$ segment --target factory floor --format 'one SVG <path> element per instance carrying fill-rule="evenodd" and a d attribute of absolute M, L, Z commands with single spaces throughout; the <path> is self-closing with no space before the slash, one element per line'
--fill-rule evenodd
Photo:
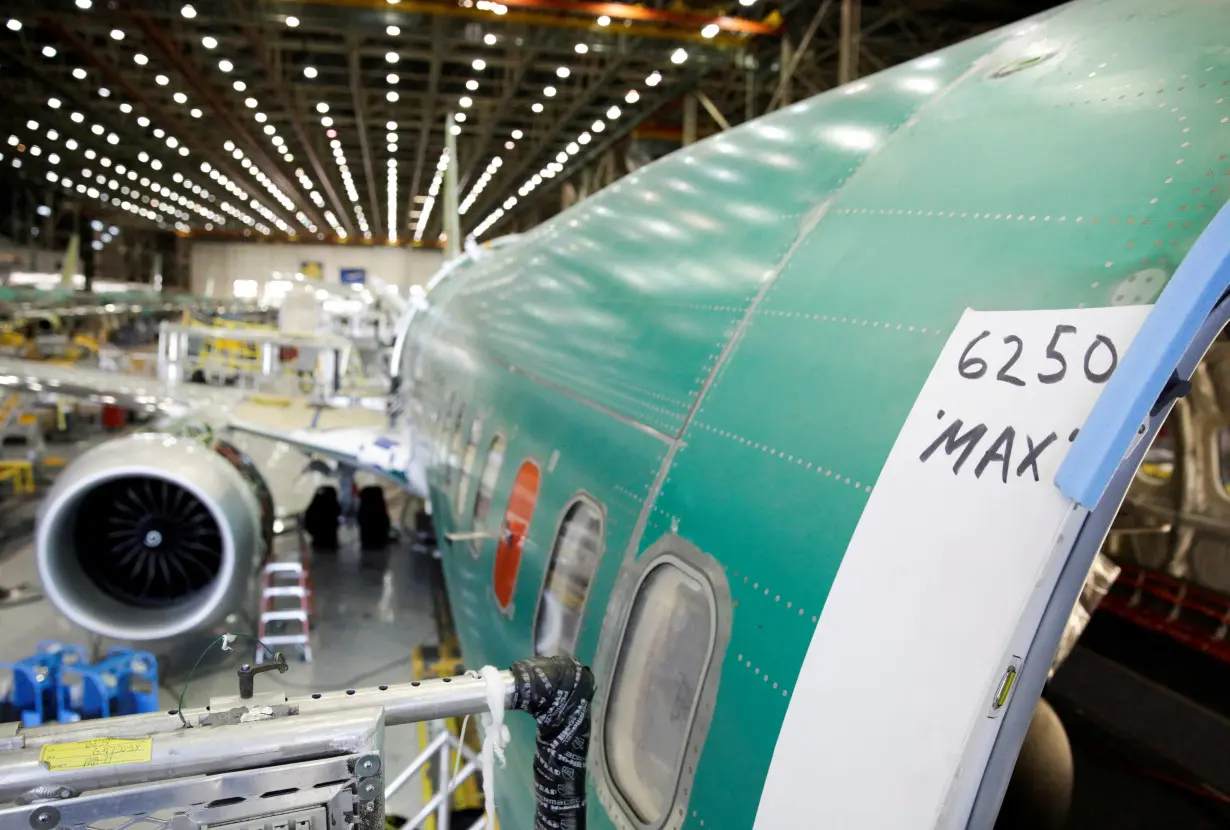
<path fill-rule="evenodd" d="M 412 552 L 404 539 L 393 541 L 382 551 L 360 551 L 356 529 L 345 526 L 339 535 L 339 551 L 313 554 L 310 565 L 317 606 L 311 629 L 312 662 L 304 662 L 288 648 L 289 670 L 286 674 L 264 673 L 256 678 L 257 691 L 281 688 L 291 695 L 411 681 L 411 652 L 417 646 L 438 646 L 432 584 L 439 567 L 424 552 Z M 36 645 L 44 639 L 83 644 L 97 653 L 117 643 L 98 639 L 64 618 L 49 601 L 42 597 L 23 602 L 0 603 L 0 661 L 19 660 L 36 652 Z M 0 493 L 0 587 L 27 586 L 37 594 L 40 584 L 31 540 L 38 496 L 16 497 Z M 159 657 L 161 706 L 175 708 L 192 666 L 216 634 L 211 631 L 169 642 L 123 644 L 148 649 Z M 211 696 L 237 694 L 236 666 L 252 659 L 252 647 L 242 641 L 226 654 L 215 647 L 201 662 L 184 695 L 184 707 L 207 705 Z M 387 775 L 391 778 L 418 754 L 418 732 L 413 725 L 388 728 L 385 738 Z M 399 790 L 385 807 L 389 815 L 413 816 L 421 806 L 423 793 L 416 780 Z M 251 633 L 255 596 L 246 612 L 228 619 L 224 630 Z M 102 438 L 97 433 L 73 445 L 52 445 L 51 450 L 70 459 Z M 260 464 L 265 453 L 287 452 L 253 438 L 245 448 Z M 296 489 L 310 493 L 316 482 L 298 483 Z M 391 516 L 396 527 L 399 504 L 390 502 Z M 8 673 L 0 671 L 0 696 Z"/>

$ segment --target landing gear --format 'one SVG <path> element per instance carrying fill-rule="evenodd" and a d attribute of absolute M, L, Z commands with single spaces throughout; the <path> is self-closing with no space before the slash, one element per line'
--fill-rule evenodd
<path fill-rule="evenodd" d="M 336 488 L 330 484 L 318 488 L 304 515 L 304 528 L 310 536 L 315 549 L 322 550 L 336 551 L 338 547 L 338 529 L 342 511 Z"/>
<path fill-rule="evenodd" d="M 359 527 L 361 547 L 365 550 L 372 550 L 384 548 L 390 540 L 391 524 L 382 488 L 373 485 L 361 488 L 357 518 Z"/>

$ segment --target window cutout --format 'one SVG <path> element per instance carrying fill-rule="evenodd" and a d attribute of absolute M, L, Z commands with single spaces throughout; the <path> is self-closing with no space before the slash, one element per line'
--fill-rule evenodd
<path fill-rule="evenodd" d="M 666 816 L 673 802 L 692 723 L 713 653 L 715 634 L 715 604 L 711 588 L 701 577 L 672 557 L 665 557 L 648 571 L 638 587 L 623 634 L 610 691 L 604 731 L 605 758 L 614 784 L 642 823 L 655 826 Z"/>
<path fill-rule="evenodd" d="M 521 560 L 524 541 L 534 513 L 540 480 L 540 469 L 534 461 L 526 461 L 521 466 L 515 479 L 502 525 L 494 564 L 493 585 L 497 601 L 501 610 L 507 610 L 511 602 Z"/>
<path fill-rule="evenodd" d="M 470 478 L 477 452 L 478 443 L 481 438 L 483 425 L 481 418 L 475 418 L 470 427 L 470 435 L 461 462 L 461 467 L 455 504 L 455 515 L 460 519 L 465 513 L 465 507 L 469 493 Z"/>
<path fill-rule="evenodd" d="M 472 530 L 476 533 L 484 533 L 487 529 L 487 520 L 504 458 L 505 440 L 502 435 L 497 434 L 493 438 L 480 475 L 473 511 Z M 477 557 L 482 549 L 482 539 L 473 539 L 470 544 L 473 555 Z"/>
<path fill-rule="evenodd" d="M 573 502 L 566 512 L 558 532 L 547 568 L 535 626 L 535 654 L 549 656 L 574 656 L 582 614 L 590 586 L 603 550 L 604 540 L 604 524 L 602 510 L 592 499 L 582 496 Z"/>

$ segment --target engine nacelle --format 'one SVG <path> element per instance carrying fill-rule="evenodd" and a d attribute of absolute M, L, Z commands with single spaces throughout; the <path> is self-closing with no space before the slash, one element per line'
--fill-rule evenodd
<path fill-rule="evenodd" d="M 272 538 L 273 504 L 266 484 L 248 458 L 224 441 L 144 432 L 109 441 L 86 452 L 64 470 L 46 496 L 39 512 L 35 541 L 38 564 L 45 591 L 62 613 L 78 624 L 100 634 L 127 640 L 146 640 L 170 637 L 210 624 L 243 602 L 254 572 Z"/>

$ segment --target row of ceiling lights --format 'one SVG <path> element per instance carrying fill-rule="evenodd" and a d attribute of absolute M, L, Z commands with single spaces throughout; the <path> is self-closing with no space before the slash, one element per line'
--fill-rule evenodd
<path fill-rule="evenodd" d="M 447 148 L 442 153 L 436 167 L 436 170 L 428 190 L 428 195 L 423 199 L 414 233 L 415 242 L 421 242 L 426 226 L 442 184 L 443 176 L 450 163 L 450 158 Z"/>
<path fill-rule="evenodd" d="M 300 225 L 313 234 L 319 230 L 296 202 L 274 184 L 266 172 L 255 162 L 247 158 L 241 149 L 228 140 L 223 147 L 254 177 L 286 211 L 291 212 Z M 275 125 L 270 123 L 268 115 L 259 108 L 259 101 L 249 94 L 243 101 L 246 108 L 253 111 L 253 118 L 286 163 L 293 163 L 295 159 L 283 137 L 279 134 Z M 254 198 L 247 203 L 287 235 L 296 235 L 295 229 Z M 235 64 L 227 58 L 221 58 L 217 64 L 219 70 L 227 75 L 236 70 Z M 202 46 L 211 51 L 218 48 L 219 41 L 209 34 L 201 38 Z M 243 93 L 248 91 L 246 82 L 241 79 L 234 79 L 231 86 L 236 92 Z M 184 17 L 190 19 L 196 16 L 195 11 L 189 4 L 180 9 Z M 309 197 L 320 197 L 313 192 L 309 192 Z"/>
<path fill-rule="evenodd" d="M 280 229 L 290 228 L 284 221 L 277 217 L 264 205 L 254 198 L 250 199 L 246 193 L 228 181 L 228 190 L 246 200 L 259 213 L 278 225 Z M 190 149 L 173 136 L 166 136 L 162 129 L 156 127 L 152 129 L 155 138 L 164 139 L 168 147 L 176 149 L 181 156 L 190 156 Z M 259 223 L 241 210 L 234 208 L 227 211 L 251 226 L 259 230 Z M 249 161 L 248 167 L 252 169 L 253 174 L 263 184 L 269 179 L 256 165 Z M 141 66 L 149 65 L 149 58 L 142 53 L 135 53 L 134 62 Z M 125 33 L 119 29 L 111 29 L 110 36 L 113 40 L 120 41 L 125 38 Z M 160 87 L 169 85 L 169 78 L 163 74 L 157 74 L 154 80 Z M 87 71 L 79 67 L 73 70 L 73 75 L 79 80 L 85 80 L 88 76 Z M 187 96 L 181 92 L 175 92 L 172 97 L 179 104 L 187 105 Z M 211 37 L 205 37 L 202 43 L 210 49 L 217 47 L 217 41 Z M 190 19 L 195 16 L 195 10 L 190 6 L 185 6 L 182 11 L 185 17 Z M 142 128 L 151 127 L 150 120 L 144 116 L 138 116 L 137 121 Z M 132 106 L 122 102 L 119 106 L 122 113 L 129 114 L 133 111 Z M 195 118 L 201 117 L 202 113 L 199 108 L 193 107 L 189 114 Z M 110 98 L 112 93 L 105 88 L 100 88 L 99 93 L 101 97 Z M 267 116 L 257 111 L 256 116 L 257 122 L 264 122 Z M 244 91 L 243 81 L 235 81 L 236 91 Z M 229 72 L 229 61 L 222 61 L 219 67 Z M 249 106 L 255 108 L 255 99 L 248 98 Z M 288 210 L 294 207 L 293 202 L 290 206 L 278 199 Z M 277 144 L 276 129 L 271 132 Z M 277 198 L 281 191 L 270 192 Z M 270 233 L 267 227 L 262 233 Z"/>
<path fill-rule="evenodd" d="M 398 173 L 398 161 L 396 157 L 399 137 L 395 120 L 386 123 L 386 149 L 389 154 L 386 164 L 386 237 L 389 244 L 396 244 L 399 239 L 397 213 L 398 191 L 397 183 Z M 400 95 L 394 88 L 386 91 L 386 100 L 391 104 L 397 103 Z M 398 37 L 401 33 L 400 27 L 390 24 L 386 29 L 386 34 L 390 37 Z M 400 80 L 398 74 L 391 72 L 385 77 L 390 87 L 397 85 Z M 395 64 L 400 60 L 396 52 L 389 52 L 386 56 L 386 63 Z"/>
<path fill-rule="evenodd" d="M 541 171 L 523 185 L 519 192 L 525 197 L 545 178 L 550 178 L 563 170 L 563 164 L 592 138 L 587 130 L 571 142 Z M 372 237 L 358 200 L 358 194 L 335 132 L 330 128 L 329 133 L 342 176 L 365 238 Z M 448 155 L 443 153 L 432 186 L 422 204 L 414 238 L 420 241 L 425 223 L 439 189 L 440 179 L 449 162 Z M 461 213 L 465 213 L 485 188 L 502 163 L 502 158 L 495 156 L 459 208 Z M 388 164 L 389 214 L 389 241 L 396 241 L 396 158 L 390 158 Z M 298 207 L 251 161 L 245 166 L 288 211 Z M 516 197 L 510 197 L 501 208 L 489 215 L 476 229 L 474 235 L 479 236 L 517 202 Z M 293 157 L 272 125 L 265 125 L 264 130 L 289 163 Z M 253 198 L 252 205 L 283 230 L 289 232 L 285 222 L 273 216 L 271 212 Z M 502 15 L 508 9 L 500 4 L 479 0 L 478 6 Z M 457 112 L 449 129 L 455 135 L 461 132 L 460 124 L 466 120 L 465 112 Z M 687 60 L 687 51 L 678 48 L 670 57 L 677 66 Z M 702 35 L 708 38 L 717 35 L 718 25 L 711 23 L 702 29 Z M 181 8 L 181 14 L 189 20 L 197 16 L 194 7 L 187 4 Z M 390 125 L 388 151 L 395 154 L 397 136 Z M 654 86 L 661 81 L 661 74 L 655 70 L 646 80 L 646 86 Z M 640 99 L 639 92 L 633 88 L 625 96 L 625 101 L 631 105 Z M 514 140 L 521 138 L 521 130 L 516 130 L 504 146 L 511 151 L 515 146 Z M 218 44 L 215 38 L 206 35 L 202 41 L 205 48 L 214 49 Z M 217 66 L 228 74 L 235 66 L 224 58 Z M 396 64 L 401 58 L 395 51 L 386 53 L 386 62 Z M 564 80 L 572 74 L 566 66 L 557 68 L 557 76 Z M 385 99 L 394 104 L 399 98 L 397 90 L 388 90 Z M 473 103 L 469 96 L 462 96 L 458 102 L 463 111 Z M 187 95 L 177 91 L 172 97 L 177 103 L 187 104 Z M 481 73 L 486 67 L 485 60 L 475 59 L 472 67 Z M 557 92 L 554 86 L 546 86 L 543 91 L 544 97 L 553 98 Z M 621 110 L 613 105 L 607 112 L 607 118 L 618 118 Z M 314 189 L 308 188 L 314 202 L 323 207 L 323 200 Z M 295 215 L 306 228 L 314 229 L 300 210 Z M 144 67 L 149 61 L 145 55 L 137 53 L 133 60 Z M 476 91 L 479 85 L 478 80 L 470 79 L 466 83 L 468 91 Z M 391 24 L 385 31 L 391 36 L 400 35 L 400 28 Z M 486 45 L 494 45 L 499 41 L 494 34 L 484 36 Z M 76 0 L 79 8 L 88 9 L 92 6 L 91 0 Z M 11 19 L 7 27 L 15 31 L 20 30 L 21 22 Z M 334 218 L 331 223 L 342 239 L 346 234 Z M 599 26 L 607 26 L 612 21 L 604 15 L 596 19 Z M 113 39 L 122 40 L 125 34 L 117 28 L 110 33 Z M 291 28 L 298 26 L 298 19 L 289 15 L 285 22 Z M 391 72 L 386 79 L 391 86 L 397 84 L 399 77 Z M 316 70 L 309 66 L 303 71 L 306 77 L 315 78 Z M 541 102 L 534 102 L 532 112 L 541 113 L 545 108 Z M 233 83 L 236 91 L 245 91 L 244 81 L 238 80 Z M 169 83 L 165 75 L 158 75 L 155 80 L 160 86 Z M 581 43 L 575 49 L 580 54 L 588 53 L 588 45 Z M 601 131 L 605 125 L 598 119 L 591 128 L 596 132 Z M 44 48 L 45 55 L 52 58 L 56 53 L 53 47 Z M 202 117 L 199 108 L 192 108 L 189 113 L 196 118 Z M 332 126 L 332 119 L 326 115 L 321 122 L 328 128 Z M 249 108 L 256 108 L 256 99 L 248 98 L 245 102 Z M 178 143 L 174 137 L 167 137 L 168 146 L 175 147 Z M 756 0 L 739 0 L 743 6 L 752 6 Z M 263 113 L 256 112 L 257 122 L 266 121 Z M 187 147 L 179 146 L 180 155 L 189 155 Z M 322 102 L 318 107 L 322 113 L 327 113 L 327 105 Z M 99 91 L 105 98 L 110 94 L 104 89 Z M 85 70 L 78 70 L 74 73 L 82 77 Z M 127 104 L 122 106 L 127 112 L 132 110 Z M 148 119 L 142 119 L 145 123 L 141 126 L 148 126 Z"/>
<path fill-rule="evenodd" d="M 142 186 L 152 186 L 155 191 L 163 191 L 162 195 L 194 210 L 207 218 L 221 218 L 211 210 L 180 194 L 175 194 L 163 186 L 156 183 L 149 183 L 147 177 L 141 177 Z M 74 139 L 70 137 L 64 140 L 65 147 L 71 151 L 81 148 L 86 158 L 92 161 L 99 158 L 99 163 L 105 168 L 109 168 L 112 163 L 109 157 L 100 155 L 91 148 L 84 148 Z M 160 171 L 163 166 L 159 160 L 153 159 L 144 151 L 139 151 L 138 156 L 139 163 L 148 165 L 151 171 Z M 204 189 L 187 182 L 185 186 L 201 198 L 211 201 L 215 198 Z M 116 172 L 122 175 L 127 174 L 129 181 L 137 181 L 138 175 L 137 171 L 131 169 L 125 170 L 124 165 L 116 164 Z M 48 107 L 55 111 L 61 109 L 61 103 L 56 97 L 48 100 Z M 91 132 L 95 135 L 101 136 L 106 130 L 100 125 L 96 124 L 91 126 Z M 60 136 L 56 130 L 50 128 L 46 134 L 49 140 L 58 140 Z M 70 120 L 78 124 L 83 123 L 84 117 L 75 112 L 70 115 Z M 38 123 L 32 119 L 27 122 L 27 129 L 38 130 Z M 114 133 L 107 134 L 107 142 L 114 145 L 117 141 L 112 140 Z M 183 179 L 177 172 L 174 177 L 177 182 Z M 54 155 L 48 159 L 55 163 Z"/>
<path fill-rule="evenodd" d="M 527 196 L 546 179 L 550 179 L 563 172 L 566 164 L 580 152 L 580 148 L 593 141 L 593 134 L 604 132 L 607 123 L 602 119 L 598 119 L 555 154 L 555 158 L 518 188 L 518 196 L 510 196 L 479 223 L 471 233 L 474 238 L 480 237 L 518 203 L 519 199 Z M 645 79 L 645 86 L 652 88 L 658 86 L 663 80 L 663 74 L 655 68 Z M 687 61 L 689 55 L 685 49 L 677 48 L 670 56 L 671 64 L 680 65 Z M 632 88 L 625 93 L 624 100 L 626 104 L 633 105 L 641 101 L 641 94 L 638 89 Z M 613 122 L 622 116 L 622 110 L 618 105 L 611 105 L 605 113 L 606 119 Z M 459 208 L 459 212 L 464 214 L 478 195 L 473 189 L 464 202 L 465 210 Z M 589 50 L 588 44 L 580 43 L 575 47 L 578 54 L 586 54 Z M 556 73 L 562 78 L 568 76 L 567 67 L 561 67 Z M 543 93 L 549 97 L 554 97 L 556 90 L 548 86 Z M 535 113 L 542 112 L 542 105 L 536 101 L 532 108 Z M 486 183 L 481 179 L 474 187 L 480 193 Z M 599 18 L 599 25 L 609 25 L 609 19 Z M 752 5 L 750 1 L 743 5 Z"/>
<path fill-rule="evenodd" d="M 97 173 L 88 168 L 82 170 L 83 181 L 74 182 L 70 177 L 52 170 L 46 171 L 46 179 L 70 190 L 75 189 L 79 193 L 162 224 L 162 219 L 155 210 L 142 207 L 143 203 L 181 221 L 189 219 L 190 214 L 172 205 L 171 201 L 190 206 L 204 215 L 217 215 L 208 209 L 143 176 L 121 163 L 112 164 L 110 157 L 99 157 L 96 151 L 86 148 L 85 153 L 89 159 L 97 158 L 106 171 Z M 38 145 L 25 146 L 16 135 L 8 138 L 8 144 L 37 158 L 42 152 Z M 134 184 L 139 181 L 142 187 L 146 187 L 163 196 L 161 200 L 156 196 L 142 195 Z M 60 160 L 57 154 L 49 153 L 46 160 L 49 165 L 56 166 Z M 79 146 L 75 139 L 68 138 L 65 142 L 66 147 L 73 149 Z M 46 133 L 50 140 L 58 140 L 59 134 L 53 128 Z M 27 129 L 38 130 L 38 123 L 32 120 L 27 123 Z M 22 167 L 21 159 L 14 157 L 11 166 Z M 90 182 L 94 182 L 109 190 L 99 190 Z M 131 187 L 125 180 L 135 182 Z M 121 199 L 123 195 L 132 199 Z M 116 191 L 119 195 L 108 192 Z"/>

